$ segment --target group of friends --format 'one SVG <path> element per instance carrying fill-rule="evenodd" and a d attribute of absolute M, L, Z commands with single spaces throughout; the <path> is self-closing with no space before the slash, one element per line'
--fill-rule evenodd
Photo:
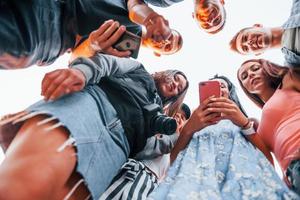
<path fill-rule="evenodd" d="M 55 70 L 45 75 L 41 84 L 41 93 L 44 99 L 17 113 L 6 115 L 0 120 L 0 143 L 6 157 L 0 166 L 0 199 L 190 199 L 298 199 L 300 194 L 300 137 L 299 128 L 300 54 L 300 0 L 294 0 L 290 17 L 282 27 L 266 28 L 259 24 L 240 30 L 230 42 L 231 50 L 241 54 L 260 54 L 271 48 L 281 48 L 286 60 L 284 67 L 263 59 L 246 60 L 237 71 L 237 77 L 244 92 L 255 105 L 262 109 L 262 116 L 260 121 L 248 116 L 240 103 L 233 84 L 227 77 L 217 75 L 210 79 L 220 82 L 221 97 L 210 96 L 192 112 L 183 101 L 189 86 L 185 73 L 174 69 L 149 74 L 143 64 L 131 58 L 131 50 L 118 50 L 113 46 L 127 30 L 141 38 L 141 45 L 151 49 L 158 55 L 175 53 L 181 49 L 183 37 L 175 30 L 171 29 L 167 20 L 148 5 L 167 7 L 182 0 L 101 0 L 96 1 L 62 0 L 34 0 L 30 1 L 0 0 L 0 69 L 17 69 L 38 65 L 42 66 L 51 64 L 61 55 L 67 52 L 72 53 L 68 68 Z M 216 34 L 225 27 L 226 13 L 223 0 L 195 0 L 193 17 L 202 30 L 210 34 Z M 284 176 L 285 184 L 275 173 L 272 153 L 278 161 Z"/>

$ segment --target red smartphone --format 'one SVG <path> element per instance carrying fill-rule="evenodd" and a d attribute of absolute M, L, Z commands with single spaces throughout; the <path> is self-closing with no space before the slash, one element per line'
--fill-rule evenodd
<path fill-rule="evenodd" d="M 221 95 L 221 86 L 219 81 L 211 80 L 212 81 L 208 81 L 200 82 L 199 85 L 199 92 L 200 104 L 204 101 L 211 96 L 220 97 Z M 218 121 L 220 119 L 221 115 L 221 113 L 220 113 L 211 121 Z"/>
<path fill-rule="evenodd" d="M 206 99 L 210 97 L 211 96 L 220 97 L 221 94 L 220 83 L 219 81 L 211 80 L 210 81 L 206 81 L 202 82 L 199 83 L 199 94 L 200 104 Z"/>

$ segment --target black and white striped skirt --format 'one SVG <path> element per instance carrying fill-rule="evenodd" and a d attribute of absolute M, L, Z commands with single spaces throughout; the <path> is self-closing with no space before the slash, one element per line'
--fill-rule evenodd
<path fill-rule="evenodd" d="M 133 159 L 129 159 L 123 166 L 120 172 L 113 180 L 111 184 L 103 194 L 100 198 L 100 200 L 144 200 L 158 185 L 158 181 L 156 176 L 141 162 Z"/>

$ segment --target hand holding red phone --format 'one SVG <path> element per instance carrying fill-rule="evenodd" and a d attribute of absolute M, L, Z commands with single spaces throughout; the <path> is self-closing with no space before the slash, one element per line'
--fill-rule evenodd
<path fill-rule="evenodd" d="M 195 132 L 200 130 L 210 125 L 216 124 L 219 121 L 215 119 L 217 119 L 219 115 L 219 113 L 211 112 L 208 106 L 208 105 L 214 97 L 210 97 L 205 100 L 195 109 L 191 115 L 190 119 L 187 121 L 184 127 L 185 128 L 191 133 L 195 133 Z"/>
<path fill-rule="evenodd" d="M 221 93 L 221 89 L 220 82 L 215 80 L 209 80 L 211 81 L 207 81 L 201 82 L 199 84 L 199 93 L 200 105 L 207 99 L 211 97 L 215 97 L 216 98 L 220 97 Z M 213 120 L 216 121 L 220 120 L 221 114 L 220 112 L 217 112 L 216 118 Z"/>
<path fill-rule="evenodd" d="M 230 99 L 223 97 L 219 97 L 221 98 L 212 98 L 209 104 L 208 105 L 209 109 L 213 112 L 217 112 L 221 113 L 221 119 L 228 119 L 232 121 L 235 124 L 240 127 L 242 127 L 248 122 L 248 118 L 244 115 L 236 104 Z"/>

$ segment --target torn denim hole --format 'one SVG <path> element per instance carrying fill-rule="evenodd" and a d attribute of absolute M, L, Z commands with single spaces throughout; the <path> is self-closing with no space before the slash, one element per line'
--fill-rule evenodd
<path fill-rule="evenodd" d="M 48 132 L 60 126 L 64 126 L 63 125 L 61 122 L 57 122 L 57 123 L 51 126 L 45 128 L 44 130 L 47 132 Z"/>
<path fill-rule="evenodd" d="M 1 118 L 0 122 L 0 126 L 2 126 L 6 124 L 11 123 L 13 121 L 14 121 L 19 118 L 25 116 L 23 115 L 27 115 L 29 113 L 26 111 L 22 111 L 17 113 L 5 115 Z"/>
<path fill-rule="evenodd" d="M 37 125 L 38 126 L 44 125 L 45 124 L 53 120 L 56 120 L 58 118 L 54 117 L 51 117 L 47 118 L 43 120 L 38 122 Z"/>
<path fill-rule="evenodd" d="M 62 145 L 57 148 L 57 152 L 61 152 L 67 147 L 74 144 L 75 143 L 75 139 L 74 138 L 70 136 Z"/>
<path fill-rule="evenodd" d="M 84 179 L 80 179 L 74 186 L 70 191 L 64 198 L 63 200 L 67 200 L 70 199 L 70 198 L 75 191 L 79 186 L 80 184 L 84 182 Z"/>
<path fill-rule="evenodd" d="M 24 116 L 21 117 L 12 122 L 13 125 L 18 123 L 19 122 L 24 121 L 28 119 L 41 114 L 45 114 L 46 113 L 41 111 L 39 112 L 33 112 Z"/>
<path fill-rule="evenodd" d="M 90 193 L 84 200 L 86 200 L 90 199 L 91 195 Z"/>
<path fill-rule="evenodd" d="M 77 153 L 73 153 L 73 154 L 70 155 L 72 156 L 76 156 L 76 158 L 78 154 Z M 74 146 L 76 145 L 74 144 L 73 144 Z"/>

